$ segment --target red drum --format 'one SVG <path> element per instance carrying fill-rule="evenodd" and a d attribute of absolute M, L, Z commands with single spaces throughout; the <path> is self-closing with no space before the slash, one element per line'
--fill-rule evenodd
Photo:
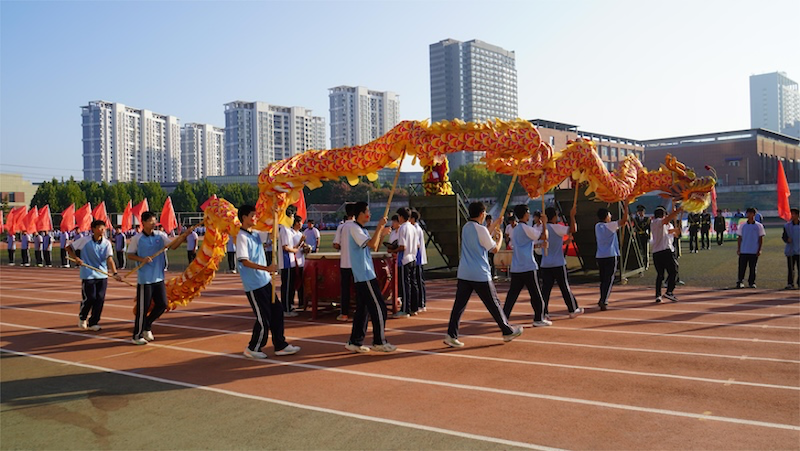
<path fill-rule="evenodd" d="M 304 267 L 304 303 L 311 306 L 311 319 L 317 319 L 317 312 L 321 305 L 330 307 L 341 302 L 340 290 L 341 291 L 339 266 L 340 260 L 340 254 L 336 252 L 329 253 L 314 253 L 306 254 L 306 259 Z M 372 253 L 373 263 L 381 293 L 391 312 L 396 312 L 394 300 L 396 296 L 396 268 L 394 256 L 388 253 Z M 354 285 L 351 294 L 351 301 L 355 301 Z"/>

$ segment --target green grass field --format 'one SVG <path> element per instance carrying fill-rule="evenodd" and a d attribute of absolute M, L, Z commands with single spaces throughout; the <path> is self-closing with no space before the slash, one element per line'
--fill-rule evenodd
<path fill-rule="evenodd" d="M 726 241 L 721 247 L 715 244 L 712 233 L 712 249 L 694 254 L 688 253 L 688 242 L 683 242 L 683 256 L 679 259 L 681 279 L 689 286 L 713 288 L 731 288 L 736 284 L 738 261 L 735 241 Z M 786 259 L 783 252 L 784 244 L 781 239 L 781 227 L 770 226 L 766 228 L 766 235 L 762 253 L 758 265 L 758 274 L 756 282 L 759 288 L 782 289 L 786 284 Z M 187 254 L 183 245 L 179 250 L 169 252 L 169 272 L 183 271 L 187 264 Z M 627 280 L 630 285 L 654 286 L 655 272 L 652 265 L 642 276 L 634 275 Z M 332 245 L 334 231 L 324 231 L 321 235 L 320 252 L 334 252 Z M 434 268 L 443 266 L 443 259 L 431 245 L 428 249 L 429 263 L 428 268 Z M 573 283 L 598 283 L 595 275 L 591 273 L 585 276 L 579 270 L 573 278 Z M 53 252 L 53 266 L 60 266 L 60 250 L 54 245 Z M 430 277 L 455 277 L 455 271 L 438 271 Z M 568 257 L 568 268 L 575 269 L 579 268 L 578 258 Z M 4 267 L 8 262 L 8 256 L 3 245 L 0 254 L 0 262 Z M 227 263 L 223 260 L 221 267 L 227 269 Z M 19 250 L 15 262 L 20 263 Z M 128 262 L 129 269 L 133 267 L 132 262 Z"/>

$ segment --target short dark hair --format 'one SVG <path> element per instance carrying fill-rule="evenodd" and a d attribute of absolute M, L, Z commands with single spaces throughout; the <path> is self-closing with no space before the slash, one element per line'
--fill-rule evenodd
<path fill-rule="evenodd" d="M 545 215 L 547 216 L 548 222 L 551 222 L 556 216 L 557 212 L 555 208 L 553 207 L 547 207 L 545 210 Z"/>
<path fill-rule="evenodd" d="M 418 211 L 415 209 L 411 209 L 411 218 L 412 218 L 416 221 L 418 221 L 420 219 L 420 215 Z"/>
<path fill-rule="evenodd" d="M 145 211 L 147 212 L 143 212 L 141 216 L 141 221 L 143 222 L 148 221 L 156 216 L 154 212 L 150 211 Z"/>
<path fill-rule="evenodd" d="M 301 223 L 302 225 L 304 218 L 301 217 L 295 214 L 293 224 Z"/>
<path fill-rule="evenodd" d="M 245 216 L 247 216 L 257 209 L 253 205 L 249 204 L 244 204 L 239 207 L 237 216 L 240 221 L 242 221 Z"/>
<path fill-rule="evenodd" d="M 391 217 L 392 222 L 393 221 L 398 221 L 399 223 L 399 216 L 396 214 Z"/>
<path fill-rule="evenodd" d="M 749 207 L 746 209 L 746 213 L 750 213 L 752 212 L 753 214 L 757 213 L 757 209 L 754 207 Z"/>
<path fill-rule="evenodd" d="M 636 207 L 637 212 L 638 211 L 646 211 L 646 209 L 644 205 L 640 204 Z"/>
<path fill-rule="evenodd" d="M 368 203 L 363 201 L 358 201 L 360 202 L 353 203 L 351 209 L 352 207 L 352 215 L 355 217 L 364 212 L 368 209 Z"/>
<path fill-rule="evenodd" d="M 485 205 L 479 201 L 477 202 L 473 202 L 469 204 L 468 209 L 469 214 L 471 218 L 476 218 L 486 211 Z"/>
<path fill-rule="evenodd" d="M 356 216 L 356 214 L 354 210 L 355 203 L 351 202 L 346 202 L 345 205 L 345 213 L 346 217 L 349 217 Z"/>
<path fill-rule="evenodd" d="M 410 210 L 406 207 L 399 207 L 396 212 L 399 216 L 405 218 L 403 219 L 408 220 L 410 216 Z"/>
<path fill-rule="evenodd" d="M 310 219 L 306 221 L 308 222 L 306 223 L 310 224 L 314 224 L 316 222 L 312 219 Z"/>
<path fill-rule="evenodd" d="M 121 229 L 122 227 L 122 226 L 118 224 L 118 225 L 115 226 L 115 229 Z"/>
<path fill-rule="evenodd" d="M 538 210 L 537 210 L 533 212 L 532 215 L 535 218 L 540 217 L 542 216 L 542 212 Z"/>
<path fill-rule="evenodd" d="M 662 218 L 665 216 L 666 210 L 664 207 L 660 206 L 654 210 L 654 216 L 657 218 Z"/>
<path fill-rule="evenodd" d="M 101 226 L 105 226 L 106 224 L 104 220 L 103 220 L 98 219 L 91 222 L 91 228 L 94 229 L 97 227 Z"/>
<path fill-rule="evenodd" d="M 608 209 L 604 208 L 599 208 L 597 212 L 597 216 L 600 221 L 605 220 L 605 218 L 609 215 L 610 211 Z"/>
<path fill-rule="evenodd" d="M 514 216 L 520 220 L 529 212 L 529 208 L 526 204 L 515 205 L 513 212 L 514 212 Z"/>
<path fill-rule="evenodd" d="M 791 207 L 790 212 L 796 214 L 800 214 L 800 209 L 796 208 L 792 208 Z"/>
<path fill-rule="evenodd" d="M 293 205 L 289 205 L 286 209 L 285 212 L 286 216 L 293 216 L 295 215 L 297 211 L 297 207 Z"/>

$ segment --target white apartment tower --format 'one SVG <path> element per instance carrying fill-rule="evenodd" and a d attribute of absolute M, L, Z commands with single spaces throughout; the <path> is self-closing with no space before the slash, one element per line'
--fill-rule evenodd
<path fill-rule="evenodd" d="M 798 90 L 798 83 L 788 78 L 785 72 L 770 73 L 750 76 L 750 100 L 751 128 L 761 128 L 798 138 L 800 138 L 800 94 Z"/>
<path fill-rule="evenodd" d="M 395 93 L 369 90 L 365 87 L 340 86 L 329 89 L 330 111 L 331 148 L 337 148 L 367 144 L 383 135 L 400 122 L 399 107 L 399 99 Z"/>
<path fill-rule="evenodd" d="M 325 149 L 325 120 L 321 117 L 312 116 L 312 111 L 302 107 L 285 107 L 259 102 L 236 101 L 225 104 L 225 120 L 224 167 L 225 175 L 257 175 L 271 162 L 284 159 L 308 150 Z"/>
<path fill-rule="evenodd" d="M 177 182 L 181 180 L 180 140 L 180 126 L 178 117 L 158 114 L 148 110 L 131 108 L 123 104 L 103 101 L 93 101 L 82 107 L 83 149 L 83 171 L 85 180 L 111 183 L 135 181 L 146 182 Z"/>
<path fill-rule="evenodd" d="M 515 66 L 515 53 L 478 40 L 463 42 L 452 39 L 447 39 L 431 45 L 429 49 L 430 62 L 431 110 L 432 122 L 456 119 L 479 122 L 495 119 L 510 120 L 516 119 L 518 114 L 517 74 Z M 479 162 L 483 152 L 460 152 L 449 156 L 451 169 L 463 164 Z"/>
<path fill-rule="evenodd" d="M 207 124 L 187 123 L 181 129 L 181 172 L 183 180 L 198 180 L 210 176 L 218 176 L 225 175 L 224 168 L 224 129 Z"/>

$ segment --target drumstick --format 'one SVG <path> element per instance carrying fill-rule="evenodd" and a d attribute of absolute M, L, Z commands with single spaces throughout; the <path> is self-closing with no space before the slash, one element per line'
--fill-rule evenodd
<path fill-rule="evenodd" d="M 110 275 L 110 274 L 103 270 L 92 266 L 85 263 L 82 263 L 81 265 L 112 278 L 114 277 Z M 136 285 L 132 284 L 124 279 L 119 281 L 123 282 L 132 287 L 136 287 Z M 77 263 L 77 260 L 67 256 L 67 259 Z"/>
<path fill-rule="evenodd" d="M 401 166 L 402 168 L 402 163 L 405 156 L 405 149 L 401 156 L 394 179 L 391 191 L 390 192 L 384 213 L 382 217 L 388 217 L 389 212 L 391 207 L 391 203 L 395 190 L 399 177 Z"/>

